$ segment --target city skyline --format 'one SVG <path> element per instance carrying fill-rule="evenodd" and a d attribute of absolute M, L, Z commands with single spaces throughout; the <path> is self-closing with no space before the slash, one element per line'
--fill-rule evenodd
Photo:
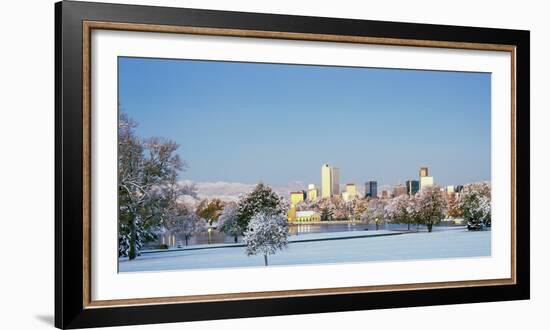
<path fill-rule="evenodd" d="M 377 190 L 378 183 L 375 179 L 364 182 L 365 186 L 364 190 L 357 189 L 357 185 L 355 182 L 339 183 L 338 179 L 340 171 L 337 167 L 324 163 L 321 167 L 321 187 L 319 188 L 315 183 L 308 183 L 307 189 L 301 189 L 294 191 L 290 191 L 290 198 L 291 204 L 295 205 L 298 201 L 302 201 L 307 200 L 312 201 L 321 198 L 341 197 L 345 200 L 356 198 L 377 197 L 382 196 L 383 198 L 385 193 L 395 197 L 404 194 L 413 195 L 422 190 L 423 188 L 437 186 L 447 191 L 451 188 L 454 190 L 458 187 L 475 182 L 471 182 L 449 185 L 438 185 L 433 176 L 428 176 L 429 172 L 429 167 L 425 166 L 420 167 L 417 179 L 412 178 L 404 182 L 400 182 L 394 185 L 383 185 L 380 191 Z M 335 181 L 333 171 L 336 170 L 337 175 Z M 301 196 L 299 200 L 293 198 L 301 194 Z M 423 184 L 423 179 L 430 179 Z M 321 195 L 317 194 L 321 189 Z M 339 188 L 346 187 L 343 189 Z"/>
<path fill-rule="evenodd" d="M 222 182 L 242 184 L 266 183 L 275 186 L 295 185 L 298 180 L 305 190 L 310 182 L 322 186 L 316 168 L 323 163 L 329 163 L 341 169 L 340 180 L 342 184 L 353 182 L 361 189 L 366 181 L 377 180 L 379 187 L 394 185 L 416 177 L 418 165 L 427 165 L 440 186 L 490 180 L 490 74 L 479 73 L 445 72 L 406 70 L 198 61 L 119 58 L 119 100 L 122 110 L 139 123 L 137 132 L 143 136 L 162 136 L 173 140 L 180 145 L 179 153 L 189 166 L 178 179 L 196 182 Z"/>

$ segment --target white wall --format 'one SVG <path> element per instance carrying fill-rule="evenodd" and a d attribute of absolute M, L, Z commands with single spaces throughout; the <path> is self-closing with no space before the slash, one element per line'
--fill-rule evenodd
<path fill-rule="evenodd" d="M 391 329 L 395 328 L 414 329 L 542 329 L 548 327 L 547 310 L 550 305 L 550 267 L 548 263 L 550 223 L 543 207 L 543 200 L 550 184 L 549 175 L 550 159 L 547 145 L 550 141 L 549 131 L 550 107 L 547 78 L 550 74 L 548 37 L 550 30 L 545 1 L 494 1 L 466 0 L 449 2 L 445 1 L 376 1 L 372 2 L 344 0 L 327 2 L 286 0 L 270 1 L 215 0 L 187 1 L 116 1 L 189 7 L 399 21 L 525 29 L 532 30 L 531 66 L 532 81 L 532 218 L 532 301 L 527 301 L 416 308 L 248 319 L 146 326 L 142 329 L 267 329 L 307 327 L 311 329 Z M 0 33 L 2 44 L 0 55 L 0 183 L 0 252 L 0 329 L 30 329 L 51 328 L 53 324 L 53 176 L 54 172 L 53 61 L 53 1 L 49 0 L 4 2 L 0 11 Z"/>

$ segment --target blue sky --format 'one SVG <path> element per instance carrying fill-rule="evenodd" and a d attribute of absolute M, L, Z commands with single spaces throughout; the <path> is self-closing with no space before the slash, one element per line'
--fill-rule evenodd
<path fill-rule="evenodd" d="M 143 137 L 160 136 L 174 140 L 180 145 L 179 153 L 188 164 L 187 170 L 180 175 L 181 179 L 212 182 L 217 181 L 252 183 L 262 181 L 276 186 L 296 181 L 320 184 L 320 166 L 325 163 L 340 167 L 340 182 L 362 184 L 368 180 L 377 180 L 380 185 L 399 183 L 418 176 L 418 168 L 426 164 L 438 185 L 460 184 L 490 179 L 490 74 L 452 72 L 226 62 L 130 58 L 120 57 L 119 62 L 119 101 L 121 108 L 139 123 L 138 132 Z"/>

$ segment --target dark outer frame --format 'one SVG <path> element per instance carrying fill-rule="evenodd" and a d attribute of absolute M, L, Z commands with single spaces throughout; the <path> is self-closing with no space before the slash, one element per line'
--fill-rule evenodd
<path fill-rule="evenodd" d="M 55 4 L 55 170 L 55 326 L 61 328 L 76 328 L 248 317 L 345 311 L 386 308 L 529 299 L 530 283 L 530 246 L 529 173 L 530 41 L 529 31 L 340 19 L 176 8 L 64 1 Z M 489 44 L 515 46 L 516 68 L 516 161 L 515 208 L 519 226 L 516 226 L 516 282 L 512 285 L 469 286 L 456 288 L 432 288 L 416 290 L 336 294 L 236 300 L 85 308 L 84 285 L 83 215 L 87 211 L 84 204 L 83 117 L 83 21 L 148 24 L 315 34 Z"/>

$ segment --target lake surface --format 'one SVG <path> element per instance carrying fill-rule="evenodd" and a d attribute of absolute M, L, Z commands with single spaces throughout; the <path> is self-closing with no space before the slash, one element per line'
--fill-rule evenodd
<path fill-rule="evenodd" d="M 377 226 L 373 224 L 353 223 L 342 223 L 312 224 L 305 223 L 301 224 L 289 224 L 289 231 L 290 235 L 304 235 L 316 233 L 337 232 L 362 231 L 375 231 Z M 234 242 L 234 238 L 218 231 L 214 228 L 210 232 L 198 233 L 188 240 L 188 245 L 208 244 L 229 243 Z M 166 244 L 170 246 L 176 246 L 178 245 L 185 246 L 185 239 L 183 235 L 178 235 L 168 234 L 159 238 L 159 240 L 146 245 L 146 248 L 153 249 L 158 248 L 160 244 Z M 401 224 L 383 224 L 379 226 L 379 230 L 384 230 L 403 231 L 407 230 L 407 225 Z M 444 223 L 433 227 L 433 231 L 440 231 L 456 225 Z M 411 225 L 410 230 L 427 231 L 426 226 L 419 226 Z M 243 237 L 238 237 L 240 243 Z"/>

